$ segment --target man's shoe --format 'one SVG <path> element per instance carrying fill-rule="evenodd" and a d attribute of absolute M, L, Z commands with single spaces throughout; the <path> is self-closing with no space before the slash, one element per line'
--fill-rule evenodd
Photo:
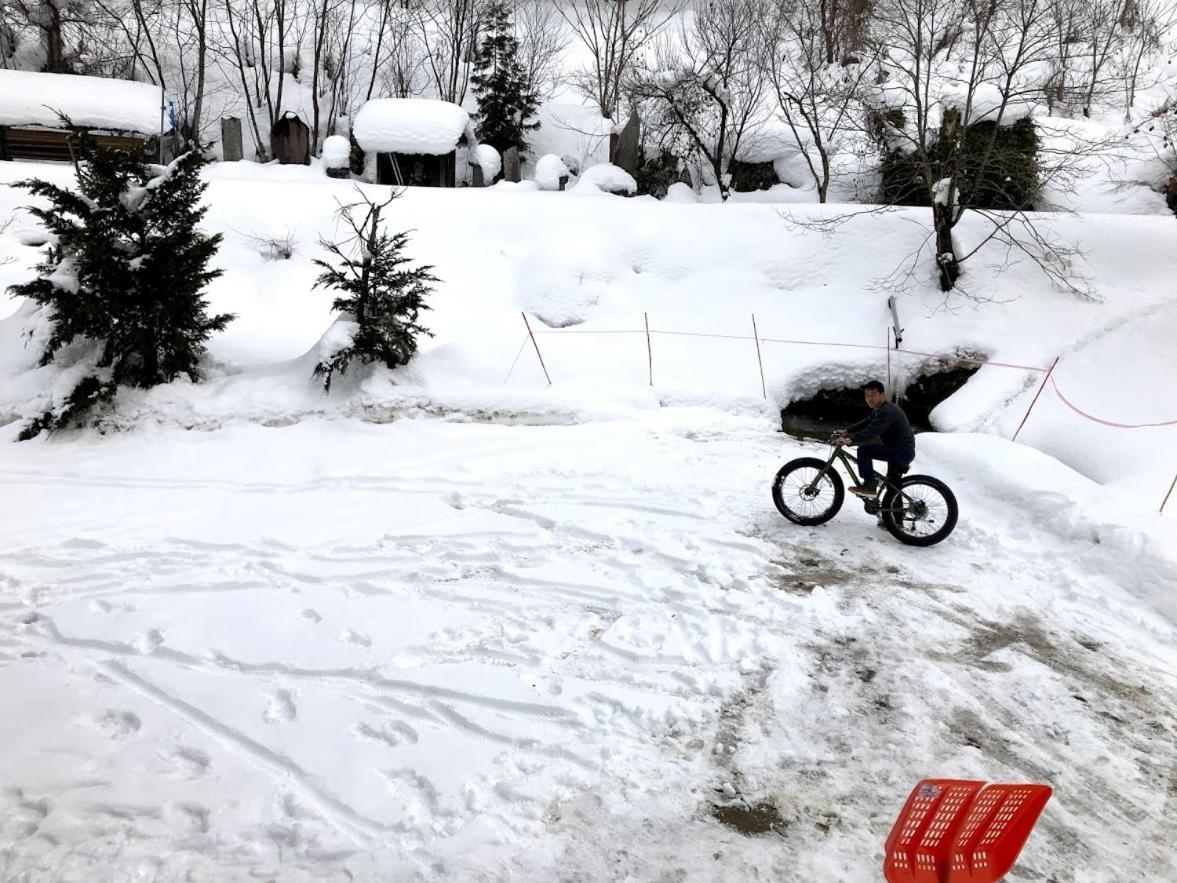
<path fill-rule="evenodd" d="M 877 482 L 868 482 L 861 485 L 853 486 L 849 489 L 851 493 L 861 497 L 874 498 L 877 494 Z"/>

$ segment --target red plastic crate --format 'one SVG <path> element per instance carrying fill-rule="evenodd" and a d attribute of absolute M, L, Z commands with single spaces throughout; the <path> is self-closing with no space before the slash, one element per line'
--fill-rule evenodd
<path fill-rule="evenodd" d="M 995 784 L 969 780 L 927 779 L 918 783 L 909 796 L 887 840 L 884 873 L 889 883 L 990 883 L 1001 879 L 1012 867 L 1052 792 L 1048 786 Z"/>

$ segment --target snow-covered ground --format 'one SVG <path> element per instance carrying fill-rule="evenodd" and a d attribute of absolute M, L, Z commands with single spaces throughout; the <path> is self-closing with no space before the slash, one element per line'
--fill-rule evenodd
<path fill-rule="evenodd" d="M 1165 215 L 1041 215 L 1042 229 L 1077 245 L 1094 300 L 1052 289 L 1035 266 L 991 247 L 969 264 L 965 295 L 936 292 L 927 255 L 911 277 L 893 273 L 925 240 L 927 216 L 918 210 L 862 214 L 825 233 L 814 224 L 846 213 L 846 206 L 690 205 L 507 185 L 476 191 L 409 191 L 391 217 L 441 279 L 425 321 L 436 332 L 406 371 L 356 370 L 325 395 L 310 371 L 332 319 L 329 292 L 312 290 L 319 237 L 339 234 L 333 212 L 353 187 L 308 170 L 240 164 L 211 167 L 207 227 L 224 235 L 210 307 L 239 317 L 211 341 L 207 380 L 121 394 L 105 430 L 11 444 L 21 425 L 68 389 L 69 366 L 35 367 L 45 323 L 16 299 L 0 298 L 0 726 L 0 878 L 25 881 L 444 880 L 875 880 L 887 829 L 913 782 L 926 775 L 1048 782 L 1057 790 L 1014 878 L 1090 883 L 1177 878 L 1177 856 L 1165 837 L 1177 809 L 1177 501 L 1160 517 L 1177 427 L 1112 429 L 1081 418 L 1048 386 L 1015 445 L 1009 441 L 1041 381 L 1041 372 L 987 365 L 932 415 L 942 433 L 921 435 L 916 469 L 945 478 L 961 498 L 962 522 L 946 543 L 924 551 L 901 546 L 852 505 L 825 528 L 795 528 L 772 508 L 768 485 L 779 464 L 808 450 L 776 432 L 778 408 L 819 388 L 858 384 L 889 369 L 882 347 L 895 293 L 909 350 L 1048 367 L 1074 404 L 1113 423 L 1152 423 L 1177 418 L 1170 390 L 1177 374 L 1174 221 Z M 0 286 L 27 279 L 44 243 L 16 190 L 0 188 Z M 0 181 L 38 175 L 68 182 L 66 167 L 0 163 Z M 893 354 L 893 376 L 908 377 L 935 358 Z M 519 313 L 528 313 L 553 382 L 548 387 Z M 733 806 L 769 823 L 770 834 L 739 831 Z M 290 236 L 291 259 L 269 260 L 264 239 Z M 762 394 L 751 316 L 762 339 L 766 394 Z"/>
<path fill-rule="evenodd" d="M 988 436 L 923 437 L 921 466 L 954 485 L 966 515 L 948 543 L 913 553 L 851 507 L 825 528 L 790 526 L 769 503 L 768 477 L 801 448 L 754 418 L 670 407 L 640 418 L 563 426 L 509 426 L 406 418 L 384 425 L 317 418 L 279 429 L 245 425 L 208 432 L 166 430 L 60 443 L 0 445 L 3 487 L 0 623 L 0 877 L 13 880 L 831 880 L 876 879 L 886 832 L 913 781 L 927 774 L 1049 782 L 1057 791 L 1014 879 L 1069 881 L 1173 880 L 1177 865 L 1169 840 L 1177 746 L 1177 658 L 1173 622 L 1139 599 L 1150 587 L 1172 616 L 1174 525 L 1143 518 L 1134 526 L 1108 524 L 1103 492 L 1038 452 Z M 716 807 L 772 805 L 771 833 L 750 836 L 716 820 Z"/>

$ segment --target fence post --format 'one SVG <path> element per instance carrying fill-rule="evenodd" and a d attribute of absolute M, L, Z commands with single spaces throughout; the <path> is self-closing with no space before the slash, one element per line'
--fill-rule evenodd
<path fill-rule="evenodd" d="M 752 317 L 752 321 L 754 333 L 754 339 L 756 343 L 756 349 L 762 389 L 762 395 L 767 401 L 767 395 L 762 357 L 755 314 L 753 312 Z"/>
<path fill-rule="evenodd" d="M 653 388 L 652 363 L 652 350 L 649 326 L 648 317 L 648 313 L 644 312 L 645 334 L 647 343 L 648 359 L 648 369 L 649 385 Z"/>
<path fill-rule="evenodd" d="M 891 401 L 896 401 L 893 388 L 892 380 L 891 357 L 891 341 L 892 333 L 890 328 L 887 329 L 886 354 L 886 384 L 887 394 Z"/>
<path fill-rule="evenodd" d="M 538 344 L 533 333 L 525 312 L 521 311 L 521 315 L 525 324 L 529 336 L 534 347 L 549 387 L 552 383 L 545 364 L 539 349 Z"/>
<path fill-rule="evenodd" d="M 1056 357 L 1047 372 L 1027 411 L 1012 438 L 1015 441 L 1028 419 L 1033 408 L 1050 378 L 1052 373 L 1058 362 L 1060 357 Z"/>
<path fill-rule="evenodd" d="M 1175 475 L 1168 491 L 1158 511 L 1159 514 L 1163 514 L 1165 507 L 1177 484 L 1177 475 Z"/>

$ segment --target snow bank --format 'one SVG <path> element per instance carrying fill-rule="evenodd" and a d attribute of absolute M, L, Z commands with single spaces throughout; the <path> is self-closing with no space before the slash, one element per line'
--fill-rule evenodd
<path fill-rule="evenodd" d="M 477 192 L 423 190 L 405 194 L 390 210 L 390 224 L 413 231 L 409 257 L 434 266 L 441 280 L 424 320 L 433 332 L 408 370 L 366 372 L 353 393 L 324 396 L 302 360 L 332 323 L 331 295 L 313 288 L 318 237 L 335 238 L 337 202 L 354 200 L 350 182 L 331 182 L 315 170 L 240 163 L 209 167 L 207 230 L 226 234 L 215 262 L 227 272 L 209 286 L 210 309 L 239 317 L 210 341 L 209 384 L 176 384 L 119 397 L 119 425 L 148 421 L 208 427 L 243 421 L 292 421 L 317 412 L 379 414 L 422 406 L 484 413 L 575 414 L 584 419 L 683 402 L 764 414 L 820 389 L 859 384 L 873 377 L 910 377 L 933 360 L 882 351 L 890 318 L 878 284 L 925 241 L 929 218 L 925 208 L 858 214 L 829 234 L 782 217 L 778 206 L 749 204 L 679 206 L 648 200 L 544 198 L 532 180 Z M 1030 261 L 1008 266 L 1002 249 L 983 250 L 967 264 L 967 290 L 944 299 L 928 262 L 918 267 L 898 299 L 907 348 L 929 353 L 981 353 L 997 361 L 1044 368 L 1061 355 L 1055 378 L 1072 401 L 1092 413 L 1128 424 L 1172 419 L 1164 384 L 1177 373 L 1177 311 L 1168 282 L 1177 272 L 1171 218 L 1043 215 L 1039 228 L 1061 241 L 1078 242 L 1102 303 L 1085 302 L 1051 287 Z M 1093 424 L 1073 413 L 1048 388 L 1019 438 L 1155 512 L 1173 471 L 1158 453 L 1174 445 L 1175 428 L 1123 430 Z M 1012 436 L 1035 393 L 1041 373 L 993 366 L 984 368 L 932 415 L 939 429 Z M 54 368 L 34 369 L 38 353 L 23 335 L 28 315 L 0 321 L 0 423 L 40 413 Z M 25 281 L 41 255 L 22 192 L 0 187 L 0 210 L 17 218 L 0 240 L 0 253 L 15 259 L 0 271 L 6 283 Z M 244 234 L 274 235 L 296 229 L 300 246 L 289 261 L 266 261 Z M 550 389 L 532 349 L 522 349 L 521 309 L 541 318 L 537 339 L 553 383 Z M 789 214 L 813 222 L 845 214 L 841 206 L 796 206 Z M 984 233 L 983 221 L 968 216 L 957 230 L 966 245 Z M 750 316 L 757 315 L 768 400 L 764 400 Z M 0 163 L 0 181 L 28 176 L 27 165 Z M 42 175 L 62 185 L 73 179 L 68 169 L 46 165 Z M 653 388 L 642 314 L 651 320 Z M 792 344 L 795 340 L 863 345 L 858 348 Z M 0 294 L 0 316 L 17 308 L 10 295 Z"/>
<path fill-rule="evenodd" d="M 560 157 L 553 154 L 547 154 L 540 158 L 536 165 L 535 179 L 541 190 L 554 191 L 559 190 L 560 179 L 570 177 L 569 169 Z"/>
<path fill-rule="evenodd" d="M 455 150 L 462 137 L 469 134 L 473 140 L 469 114 L 454 103 L 431 99 L 417 99 L 383 98 L 367 101 L 357 113 L 353 125 L 353 134 L 362 149 L 368 152 L 389 152 L 411 154 L 445 155 Z"/>
<path fill-rule="evenodd" d="M 7 70 L 0 69 L 0 126 L 39 126 L 58 128 L 62 125 L 57 112 L 65 114 L 74 124 L 89 128 L 134 133 L 148 136 L 157 135 L 161 130 L 161 114 L 162 92 L 158 86 L 130 81 L 70 75 Z"/>
<path fill-rule="evenodd" d="M 598 192 L 633 195 L 637 189 L 637 184 L 633 177 L 618 166 L 606 163 L 602 163 L 588 168 L 582 173 L 573 189 L 579 191 Z"/>

